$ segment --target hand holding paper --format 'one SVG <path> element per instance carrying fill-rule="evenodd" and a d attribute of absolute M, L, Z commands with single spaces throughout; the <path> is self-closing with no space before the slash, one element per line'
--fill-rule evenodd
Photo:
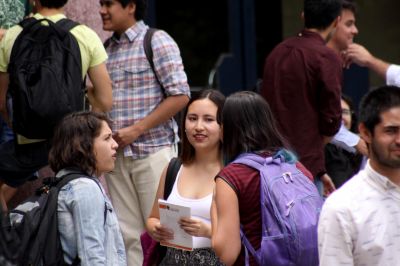
<path fill-rule="evenodd" d="M 187 233 L 193 236 L 200 237 L 204 237 L 211 238 L 211 225 L 202 221 L 198 219 L 194 219 L 189 217 L 184 217 L 180 219 L 179 224 L 180 224 L 182 229 Z"/>
<path fill-rule="evenodd" d="M 173 239 L 165 241 L 160 241 L 161 245 L 173 247 L 178 249 L 189 250 L 193 250 L 193 237 L 184 231 L 181 227 L 179 223 L 180 219 L 184 217 L 191 217 L 191 211 L 190 207 L 178 205 L 173 204 L 161 199 L 158 200 L 159 205 L 160 221 L 162 226 L 166 228 L 171 229 L 173 233 Z"/>

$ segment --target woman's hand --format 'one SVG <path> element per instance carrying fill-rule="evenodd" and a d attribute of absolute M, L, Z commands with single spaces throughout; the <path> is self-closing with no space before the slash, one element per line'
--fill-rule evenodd
<path fill-rule="evenodd" d="M 204 237 L 211 238 L 211 225 L 204 222 L 203 221 L 187 217 L 184 217 L 180 219 L 179 223 L 181 227 L 184 231 L 190 235 L 198 237 Z"/>
<path fill-rule="evenodd" d="M 332 192 L 336 189 L 334 184 L 332 180 L 329 176 L 329 175 L 325 173 L 325 174 L 320 177 L 321 180 L 323 184 L 324 192 L 324 196 L 328 197 Z"/>
<path fill-rule="evenodd" d="M 159 242 L 166 241 L 173 239 L 174 237 L 172 230 L 169 229 L 163 226 L 159 223 L 157 223 L 153 228 L 153 230 L 151 230 L 150 234 L 153 239 Z"/>

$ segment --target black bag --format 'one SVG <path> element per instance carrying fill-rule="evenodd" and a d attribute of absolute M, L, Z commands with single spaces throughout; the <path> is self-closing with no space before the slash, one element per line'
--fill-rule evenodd
<path fill-rule="evenodd" d="M 26 266 L 31 265 L 35 266 L 39 265 L 50 266 L 67 265 L 64 261 L 63 251 L 61 245 L 59 234 L 57 217 L 58 195 L 60 189 L 69 182 L 74 179 L 84 177 L 91 178 L 81 173 L 72 173 L 59 178 L 46 178 L 43 183 L 43 186 L 38 189 L 34 195 L 30 197 L 14 209 L 6 213 L 1 212 L 0 245 L 0 265 L 11 265 Z M 72 265 L 79 265 L 79 259 L 77 256 Z"/>
<path fill-rule="evenodd" d="M 13 112 L 13 126 L 14 132 L 31 139 L 47 139 L 51 137 L 55 126 L 66 114 L 84 109 L 84 83 L 82 77 L 82 66 L 80 50 L 77 40 L 69 31 L 79 24 L 68 19 L 62 19 L 56 23 L 46 19 L 27 18 L 19 23 L 23 29 L 16 39 L 11 52 L 10 63 L 8 69 L 10 83 L 9 87 L 12 98 Z M 41 24 L 45 21 L 47 25 Z"/>

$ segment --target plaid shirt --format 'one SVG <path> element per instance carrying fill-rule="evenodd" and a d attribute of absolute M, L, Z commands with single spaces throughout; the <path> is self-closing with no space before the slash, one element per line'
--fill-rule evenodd
<path fill-rule="evenodd" d="M 118 38 L 115 35 L 111 37 L 107 50 L 108 55 L 107 68 L 113 83 L 113 107 L 110 113 L 114 131 L 131 125 L 144 118 L 156 108 L 164 98 L 173 95 L 191 95 L 184 70 L 178 46 L 170 36 L 164 31 L 157 31 L 152 37 L 153 61 L 157 75 L 165 90 L 161 88 L 157 81 L 154 73 L 145 55 L 143 45 L 143 39 L 148 27 L 143 21 L 139 21 Z M 172 119 L 149 130 L 124 149 L 125 156 L 131 156 L 135 159 L 143 158 L 165 147 L 170 146 L 178 141 L 177 128 L 176 122 Z"/>

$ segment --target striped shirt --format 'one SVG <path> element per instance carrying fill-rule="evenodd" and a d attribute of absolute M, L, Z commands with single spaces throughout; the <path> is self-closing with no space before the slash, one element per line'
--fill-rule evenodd
<path fill-rule="evenodd" d="M 318 233 L 320 264 L 322 266 L 352 265 L 379 266 L 400 265 L 400 187 L 391 182 L 388 178 L 374 171 L 368 162 L 366 168 L 361 171 L 330 196 L 327 199 L 322 209 L 319 224 Z"/>
<path fill-rule="evenodd" d="M 110 113 L 114 131 L 131 125 L 141 120 L 158 107 L 165 97 L 176 95 L 191 95 L 184 70 L 178 46 L 166 32 L 159 30 L 152 37 L 153 60 L 158 79 L 163 85 L 164 89 L 161 88 L 145 55 L 143 45 L 143 39 L 148 27 L 143 21 L 139 21 L 118 38 L 115 35 L 111 37 L 107 50 L 109 57 L 106 65 L 113 83 L 113 107 Z M 163 148 L 170 146 L 178 141 L 176 122 L 172 119 L 147 131 L 124 149 L 124 156 L 131 156 L 135 159 L 143 158 Z"/>

